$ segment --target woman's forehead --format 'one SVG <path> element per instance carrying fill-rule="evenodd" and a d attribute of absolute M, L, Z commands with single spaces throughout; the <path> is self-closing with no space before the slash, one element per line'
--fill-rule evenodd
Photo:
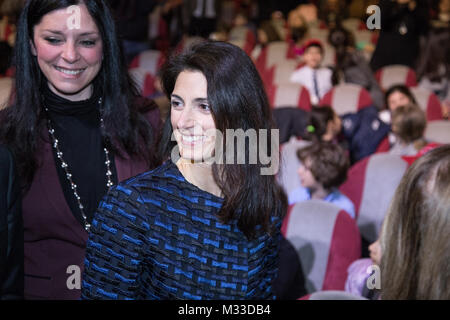
<path fill-rule="evenodd" d="M 69 31 L 82 34 L 91 33 L 98 33 L 99 31 L 97 25 L 84 4 L 79 5 L 75 5 L 60 9 L 54 10 L 44 15 L 39 23 L 34 27 L 42 30 L 64 32 L 69 32 Z"/>

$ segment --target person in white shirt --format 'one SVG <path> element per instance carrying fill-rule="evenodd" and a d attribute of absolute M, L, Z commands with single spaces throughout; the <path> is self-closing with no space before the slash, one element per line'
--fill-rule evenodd
<path fill-rule="evenodd" d="M 303 60 L 305 65 L 293 72 L 290 79 L 291 82 L 300 84 L 307 88 L 310 94 L 311 102 L 312 105 L 317 105 L 321 99 L 332 87 L 332 70 L 328 68 L 320 67 L 324 56 L 324 49 L 320 41 L 313 39 L 305 44 L 303 52 Z"/>

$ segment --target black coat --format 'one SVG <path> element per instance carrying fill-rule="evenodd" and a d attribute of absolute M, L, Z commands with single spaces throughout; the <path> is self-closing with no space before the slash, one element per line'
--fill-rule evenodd
<path fill-rule="evenodd" d="M 20 190 L 12 155 L 6 147 L 0 145 L 0 300 L 23 299 L 24 273 L 24 247 L 23 226 L 21 204 Z"/>
<path fill-rule="evenodd" d="M 420 36 L 426 34 L 428 27 L 428 9 L 425 2 L 420 1 L 416 1 L 416 6 L 413 11 L 407 5 L 401 5 L 394 1 L 388 0 L 381 0 L 379 4 L 381 15 L 381 27 L 380 34 L 376 48 L 371 60 L 371 67 L 374 72 L 384 66 L 396 64 L 405 65 L 414 68 L 420 49 Z"/>

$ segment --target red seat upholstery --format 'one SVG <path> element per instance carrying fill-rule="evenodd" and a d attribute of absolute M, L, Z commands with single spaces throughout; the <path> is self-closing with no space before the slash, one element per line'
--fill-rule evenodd
<path fill-rule="evenodd" d="M 417 84 L 416 74 L 415 71 L 407 66 L 401 65 L 390 65 L 381 68 L 375 72 L 375 77 L 376 79 L 383 91 L 384 90 L 388 90 L 392 86 L 398 84 L 402 84 L 411 87 L 416 86 Z"/>
<path fill-rule="evenodd" d="M 426 115 L 427 121 L 442 120 L 443 118 L 441 103 L 438 97 L 432 92 L 426 89 L 419 87 L 410 87 L 411 92 L 415 98 L 418 105 L 425 111 Z"/>
<path fill-rule="evenodd" d="M 309 111 L 311 110 L 311 105 L 309 91 L 303 86 L 299 84 L 293 83 L 288 84 L 278 85 L 266 85 L 266 91 L 270 104 L 272 108 L 285 107 L 297 107 L 304 110 Z"/>
<path fill-rule="evenodd" d="M 339 189 L 344 194 L 354 203 L 358 226 L 362 236 L 370 242 L 376 241 L 378 237 L 381 225 L 396 189 L 409 164 L 402 157 L 386 153 L 379 153 L 367 157 L 353 165 L 349 170 L 347 180 Z"/>
<path fill-rule="evenodd" d="M 239 26 L 241 27 L 235 27 L 230 30 L 229 35 L 229 41 L 230 43 L 234 44 L 242 49 L 249 55 L 251 55 L 251 53 L 255 47 L 256 43 L 256 38 L 253 32 L 250 28 L 243 26 Z"/>
<path fill-rule="evenodd" d="M 257 66 L 258 71 L 263 72 L 269 69 L 273 66 L 280 62 L 287 61 L 285 60 L 292 59 L 297 60 L 297 57 L 294 51 L 294 45 L 290 43 L 282 41 L 279 41 L 270 43 L 264 48 L 262 50 L 255 62 L 256 68 Z"/>
<path fill-rule="evenodd" d="M 373 104 L 370 94 L 366 89 L 359 85 L 355 84 L 345 83 L 346 84 L 341 84 L 334 87 L 322 98 L 319 104 L 322 105 L 328 105 L 332 107 L 335 112 L 339 115 L 343 115 L 349 113 L 355 113 L 360 110 Z"/>
<path fill-rule="evenodd" d="M 305 280 L 306 291 L 310 293 L 322 290 L 344 290 L 348 266 L 360 257 L 361 249 L 360 235 L 355 221 L 348 214 L 335 205 L 321 200 L 310 200 L 297 203 L 290 207 L 288 213 L 283 222 L 282 233 L 296 250 L 301 263 Z"/>
<path fill-rule="evenodd" d="M 142 96 L 147 97 L 151 95 L 155 92 L 155 82 L 158 72 L 165 60 L 165 56 L 159 51 L 155 50 L 148 50 L 141 53 L 134 58 L 131 63 L 128 70 L 131 76 L 136 83 L 139 89 Z"/>

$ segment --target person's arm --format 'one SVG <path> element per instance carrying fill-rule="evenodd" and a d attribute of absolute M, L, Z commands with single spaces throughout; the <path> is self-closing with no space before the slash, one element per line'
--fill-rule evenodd
<path fill-rule="evenodd" d="M 86 248 L 85 269 L 83 275 L 81 299 L 140 299 L 142 290 L 140 281 L 141 271 L 147 245 L 146 234 L 150 226 L 146 220 L 145 210 L 146 206 L 143 202 L 138 192 L 126 186 L 119 185 L 112 188 L 102 200 L 95 214 Z"/>
<path fill-rule="evenodd" d="M 5 251 L 5 263 L 4 270 L 0 270 L 0 300 L 12 300 L 23 299 L 24 281 L 24 248 L 23 225 L 21 205 L 21 196 L 19 182 L 16 173 L 12 155 L 8 152 L 6 157 L 0 157 L 0 172 L 0 180 L 6 194 L 0 196 L 4 197 L 6 205 L 5 209 L 6 213 L 5 226 L 0 226 L 0 229 L 6 230 L 6 238 Z"/>

